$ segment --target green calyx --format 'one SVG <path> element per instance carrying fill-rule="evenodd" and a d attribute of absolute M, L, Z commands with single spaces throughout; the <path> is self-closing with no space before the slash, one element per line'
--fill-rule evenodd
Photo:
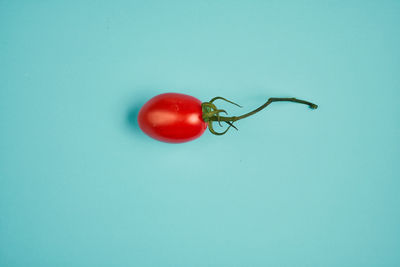
<path fill-rule="evenodd" d="M 215 97 L 208 102 L 204 102 L 201 104 L 202 110 L 202 117 L 205 122 L 208 123 L 208 127 L 210 132 L 215 135 L 224 135 L 231 127 L 238 130 L 233 123 L 237 121 L 255 114 L 263 109 L 273 102 L 291 102 L 303 104 L 308 105 L 312 109 L 317 109 L 318 105 L 307 101 L 294 98 L 269 98 L 268 101 L 261 106 L 254 110 L 250 112 L 240 116 L 227 117 L 219 115 L 222 113 L 229 114 L 225 110 L 217 108 L 213 102 L 216 100 L 222 100 L 237 106 L 241 108 L 240 105 L 227 99 L 217 96 L 219 97 Z M 218 132 L 214 130 L 213 126 L 213 122 L 218 122 L 219 126 L 222 126 L 221 122 L 227 123 L 228 127 L 222 132 Z"/>

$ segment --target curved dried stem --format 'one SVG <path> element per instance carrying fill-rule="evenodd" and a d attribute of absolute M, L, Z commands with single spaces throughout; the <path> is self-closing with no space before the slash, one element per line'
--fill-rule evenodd
<path fill-rule="evenodd" d="M 219 115 L 222 113 L 228 114 L 225 110 L 219 109 L 212 103 L 216 100 L 223 100 L 239 107 L 241 106 L 233 102 L 222 97 L 213 97 L 209 102 L 202 103 L 203 120 L 208 123 L 209 131 L 216 135 L 223 135 L 232 127 L 237 130 L 238 130 L 233 124 L 233 122 L 249 117 L 262 110 L 272 103 L 275 102 L 292 102 L 307 105 L 312 109 L 317 109 L 318 105 L 315 104 L 308 101 L 303 100 L 295 98 L 269 98 L 268 101 L 261 106 L 252 111 L 247 113 L 240 116 L 224 117 Z M 223 132 L 216 132 L 213 128 L 213 121 L 217 121 L 221 127 L 221 120 L 229 125 Z"/>

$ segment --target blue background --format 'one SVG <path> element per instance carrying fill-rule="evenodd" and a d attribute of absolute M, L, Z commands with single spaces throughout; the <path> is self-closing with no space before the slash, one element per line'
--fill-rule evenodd
<path fill-rule="evenodd" d="M 73 1 L 2 1 L 0 9 L 0 266 L 338 266 L 400 266 L 400 167 L 400 107 L 400 1 Z M 238 122 L 239 132 L 232 131 L 220 138 L 207 133 L 195 141 L 178 145 L 165 144 L 146 137 L 137 127 L 136 114 L 141 105 L 154 95 L 171 91 L 189 94 L 206 101 L 215 96 L 223 96 L 244 105 L 243 109 L 221 103 L 232 114 L 242 114 L 262 104 L 271 96 L 284 97 L 292 96 L 316 102 L 321 107 L 314 112 L 301 104 L 277 103 L 251 118 Z"/>

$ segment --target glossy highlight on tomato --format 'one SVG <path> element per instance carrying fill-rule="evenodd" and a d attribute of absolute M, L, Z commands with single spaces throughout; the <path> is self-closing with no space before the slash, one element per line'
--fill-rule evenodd
<path fill-rule="evenodd" d="M 138 116 L 138 123 L 141 130 L 149 136 L 157 140 L 170 143 L 181 143 L 190 141 L 199 137 L 203 134 L 207 127 L 207 123 L 202 118 L 202 112 L 201 101 L 193 96 L 177 93 L 166 93 L 155 96 L 147 102 L 146 102 L 140 110 Z"/>
<path fill-rule="evenodd" d="M 234 123 L 240 120 L 253 115 L 262 110 L 272 103 L 277 102 L 290 102 L 303 104 L 308 106 L 312 109 L 319 108 L 316 104 L 303 100 L 295 98 L 270 98 L 261 106 L 252 111 L 239 116 L 221 116 L 221 114 L 228 114 L 225 110 L 217 108 L 213 101 L 221 100 L 239 107 L 241 106 L 225 98 L 218 96 L 213 98 L 207 102 L 202 102 L 198 99 L 192 96 L 178 93 L 164 93 L 154 97 L 144 104 L 140 110 L 138 116 L 138 123 L 141 130 L 149 136 L 157 140 L 170 143 L 181 143 L 193 140 L 201 136 L 208 127 L 209 131 L 213 134 L 219 136 L 224 135 L 231 128 L 238 130 Z M 213 125 L 217 122 L 223 128 L 223 123 L 227 126 L 222 132 L 216 131 Z"/>

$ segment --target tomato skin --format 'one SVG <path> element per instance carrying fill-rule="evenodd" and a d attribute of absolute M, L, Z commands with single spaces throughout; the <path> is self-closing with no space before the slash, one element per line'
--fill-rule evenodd
<path fill-rule="evenodd" d="M 177 93 L 164 93 L 154 97 L 144 104 L 140 110 L 138 116 L 138 123 L 141 130 L 149 136 L 157 140 L 170 143 L 181 143 L 193 140 L 201 136 L 207 128 L 207 123 L 203 121 L 202 114 L 201 101 L 194 97 L 188 95 Z"/>

